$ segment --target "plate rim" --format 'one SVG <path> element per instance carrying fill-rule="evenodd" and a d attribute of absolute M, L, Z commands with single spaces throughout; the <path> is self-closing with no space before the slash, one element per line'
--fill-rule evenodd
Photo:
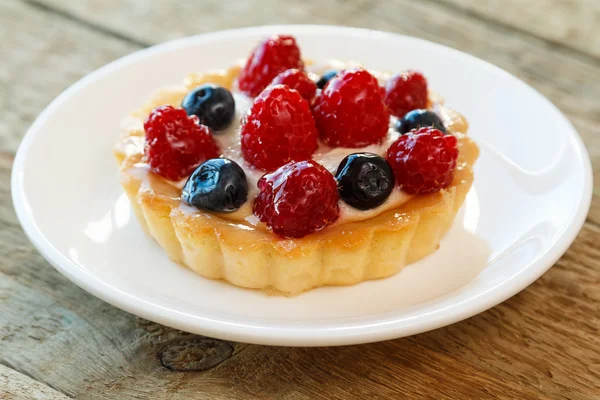
<path fill-rule="evenodd" d="M 181 38 L 142 49 L 117 59 L 88 74 L 72 84 L 47 105 L 28 129 L 19 146 L 12 166 L 11 183 L 11 192 L 13 204 L 18 219 L 26 235 L 43 257 L 57 270 L 75 284 L 94 296 L 134 315 L 181 330 L 222 339 L 267 345 L 304 346 L 324 346 L 358 344 L 392 339 L 425 332 L 463 320 L 491 308 L 520 292 L 540 277 L 565 253 L 577 236 L 584 224 L 591 204 L 593 187 L 593 176 L 591 162 L 586 148 L 578 132 L 566 116 L 549 100 L 535 89 L 517 77 L 494 65 L 476 57 L 441 44 L 410 36 L 376 30 L 326 25 L 268 25 L 217 31 Z M 461 303 L 454 304 L 442 313 L 416 323 L 400 325 L 397 319 L 371 324 L 358 323 L 350 328 L 344 327 L 321 329 L 303 329 L 297 326 L 283 327 L 246 324 L 192 315 L 147 301 L 112 286 L 84 270 L 57 250 L 38 227 L 31 213 L 27 211 L 22 175 L 28 149 L 40 133 L 47 119 L 66 101 L 82 88 L 123 66 L 152 54 L 175 49 L 193 42 L 197 44 L 247 34 L 269 34 L 282 31 L 291 31 L 295 34 L 308 33 L 330 33 L 390 40 L 399 39 L 425 42 L 448 54 L 464 58 L 496 73 L 506 75 L 520 82 L 536 93 L 554 109 L 566 123 L 575 150 L 579 153 L 583 166 L 583 183 L 581 200 L 570 222 L 556 240 L 555 244 L 534 261 L 525 271 L 474 297 L 460 307 Z M 512 282 L 518 277 L 518 282 Z"/>

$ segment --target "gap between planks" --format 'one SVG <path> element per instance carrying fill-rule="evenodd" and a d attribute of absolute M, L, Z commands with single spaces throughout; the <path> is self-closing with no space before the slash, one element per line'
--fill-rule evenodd
<path fill-rule="evenodd" d="M 499 30 L 508 31 L 527 38 L 540 41 L 553 48 L 564 52 L 584 62 L 594 65 L 600 65 L 600 59 L 576 48 L 564 44 L 556 40 L 545 37 L 524 29 L 518 26 L 508 24 L 508 23 L 490 17 L 477 11 L 466 8 L 446 0 L 421 0 L 431 4 L 442 7 L 451 12 L 459 13 L 468 17 L 476 19 L 488 25 L 493 26 Z"/>
<path fill-rule="evenodd" d="M 47 398 L 59 400 L 55 395 L 61 396 L 60 399 L 71 399 L 72 397 L 49 383 L 35 377 L 26 371 L 20 370 L 14 367 L 5 360 L 0 360 L 0 378 L 5 377 L 8 384 L 8 389 L 13 389 L 18 386 L 10 386 L 13 384 L 17 385 L 18 381 L 22 381 L 22 388 L 28 388 L 29 390 L 33 390 L 32 382 L 26 382 L 30 380 L 38 383 L 41 387 L 45 386 L 48 388 L 41 388 L 44 393 L 52 397 Z M 57 392 L 55 393 L 46 393 L 49 391 Z M 0 392 L 0 396 L 5 393 Z M 5 369 L 8 371 L 1 371 Z M 16 393 L 21 395 L 22 393 Z M 38 396 L 41 393 L 37 393 Z M 1 396 L 0 399 L 4 399 Z"/>
<path fill-rule="evenodd" d="M 563 44 L 556 40 L 548 38 L 490 17 L 474 10 L 469 9 L 445 0 L 422 0 L 430 4 L 444 8 L 450 12 L 455 13 L 478 20 L 497 29 L 517 34 L 522 37 L 539 41 L 550 47 L 564 52 L 584 62 L 594 65 L 600 65 L 600 59 L 584 52 L 576 48 Z M 82 19 L 69 12 L 35 0 L 21 0 L 25 3 L 39 10 L 50 13 L 78 24 L 92 30 L 143 48 L 152 46 L 153 43 L 141 41 L 128 35 L 106 27 L 105 26 Z M 361 3 L 356 5 L 356 11 L 360 11 L 367 6 L 368 3 Z"/>
<path fill-rule="evenodd" d="M 21 0 L 26 4 L 41 11 L 49 13 L 70 21 L 94 31 L 125 42 L 139 47 L 144 48 L 152 46 L 152 43 L 146 43 L 111 29 L 105 27 L 101 25 L 84 20 L 70 13 L 39 2 L 34 0 Z"/>

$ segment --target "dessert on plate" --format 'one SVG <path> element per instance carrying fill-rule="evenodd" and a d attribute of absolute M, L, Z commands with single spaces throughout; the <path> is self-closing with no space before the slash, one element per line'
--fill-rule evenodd
<path fill-rule="evenodd" d="M 471 186 L 478 148 L 466 134 L 469 125 L 461 115 L 445 107 L 440 97 L 428 90 L 426 78 L 416 70 L 392 74 L 369 70 L 355 64 L 333 61 L 315 65 L 303 59 L 294 37 L 278 34 L 259 43 L 246 61 L 223 71 L 192 73 L 183 84 L 159 89 L 149 103 L 123 120 L 121 134 L 114 151 L 120 166 L 120 181 L 142 226 L 175 261 L 204 276 L 244 287 L 291 295 L 324 285 L 350 285 L 367 280 L 387 277 L 433 252 L 450 227 Z"/>

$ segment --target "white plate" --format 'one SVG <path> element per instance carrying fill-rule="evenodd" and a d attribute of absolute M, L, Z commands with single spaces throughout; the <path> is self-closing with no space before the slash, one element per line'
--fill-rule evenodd
<path fill-rule="evenodd" d="M 12 187 L 15 209 L 27 235 L 46 259 L 70 280 L 105 301 L 144 318 L 187 331 L 230 340 L 273 345 L 337 345 L 377 341 L 418 333 L 453 323 L 490 308 L 525 288 L 555 263 L 573 241 L 585 219 L 591 199 L 592 177 L 588 155 L 575 129 L 551 103 L 526 84 L 498 68 L 463 53 L 423 40 L 374 31 L 324 26 L 273 26 L 213 33 L 166 43 L 122 58 L 85 77 L 59 96 L 41 115 L 26 134 L 14 162 Z M 410 67 L 424 72 L 432 88 L 446 97 L 447 104 L 465 114 L 471 122 L 470 133 L 482 150 L 476 169 L 475 183 L 460 214 L 438 252 L 391 278 L 348 287 L 321 288 L 293 298 L 277 297 L 208 280 L 170 262 L 156 244 L 142 232 L 119 185 L 116 164 L 110 151 L 119 132 L 119 119 L 145 102 L 156 87 L 178 82 L 190 72 L 225 67 L 246 56 L 258 40 L 273 32 L 296 34 L 304 56 L 316 60 L 340 59 L 362 61 L 368 68 L 397 71 Z"/>

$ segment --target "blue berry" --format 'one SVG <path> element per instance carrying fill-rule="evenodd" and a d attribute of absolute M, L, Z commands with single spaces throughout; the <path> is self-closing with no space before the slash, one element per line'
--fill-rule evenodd
<path fill-rule="evenodd" d="M 319 89 L 323 89 L 326 85 L 332 78 L 336 76 L 339 71 L 337 70 L 328 70 L 322 75 L 316 83 L 316 84 Z"/>
<path fill-rule="evenodd" d="M 191 175 L 185 185 L 182 192 L 182 200 L 186 203 L 199 209 L 203 210 L 219 212 L 231 212 L 236 210 L 242 206 L 246 201 L 248 196 L 248 185 L 245 173 L 239 165 L 233 161 L 222 158 L 217 158 L 208 160 L 199 166 Z"/>
<path fill-rule="evenodd" d="M 377 154 L 367 153 L 355 153 L 347 156 L 340 164 L 335 175 L 340 196 L 345 202 L 351 206 L 361 210 L 365 210 L 374 208 L 384 203 L 391 193 L 394 187 L 395 181 L 393 170 L 385 159 Z"/>
<path fill-rule="evenodd" d="M 442 119 L 439 115 L 432 111 L 421 109 L 413 110 L 407 113 L 403 118 L 399 119 L 396 125 L 396 129 L 402 134 L 407 133 L 414 129 L 418 129 L 422 127 L 433 127 L 447 134 L 447 130 Z"/>
<path fill-rule="evenodd" d="M 184 108 L 188 115 L 196 115 L 199 119 L 200 123 L 206 125 L 214 131 L 219 131 L 227 128 L 233 119 L 235 114 L 235 101 L 230 91 L 223 87 L 213 84 L 204 84 L 190 91 L 182 101 L 181 107 Z"/>

